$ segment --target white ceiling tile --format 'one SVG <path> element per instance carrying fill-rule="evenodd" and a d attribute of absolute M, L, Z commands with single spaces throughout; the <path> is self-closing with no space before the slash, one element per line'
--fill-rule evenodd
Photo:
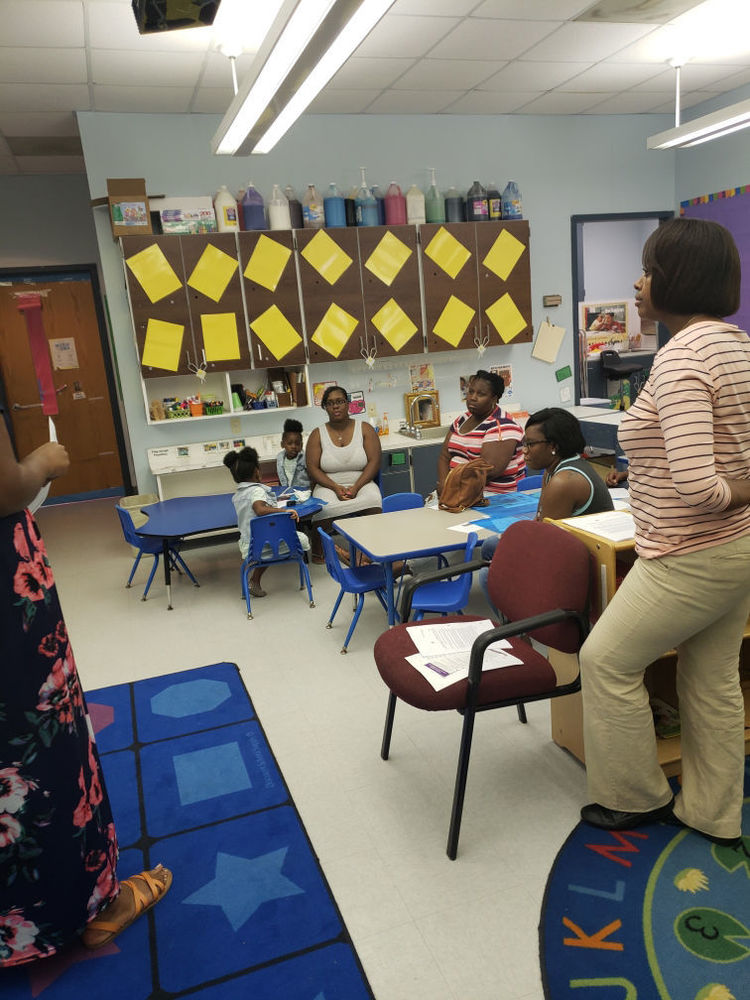
<path fill-rule="evenodd" d="M 565 81 L 589 68 L 592 63 L 557 62 L 553 63 L 531 62 L 517 60 L 510 63 L 493 77 L 483 82 L 479 89 L 484 90 L 542 92 L 556 88 Z"/>
<path fill-rule="evenodd" d="M 458 23 L 458 18 L 439 17 L 402 16 L 386 14 L 355 52 L 357 57 L 417 57 L 425 54 Z"/>
<path fill-rule="evenodd" d="M 23 0 L 23 3 L 5 2 L 0 9 L 2 32 L 0 36 L 3 46 L 56 47 L 82 47 L 85 42 L 82 4 L 76 0 Z"/>
<path fill-rule="evenodd" d="M 133 11 L 127 4 L 108 2 L 101 2 L 89 5 L 88 10 L 89 37 L 92 48 L 115 49 L 138 49 L 142 51 L 182 51 L 189 50 L 204 51 L 212 46 L 214 30 L 210 27 L 192 28 L 182 30 L 162 31 L 143 35 L 139 33 Z"/>
<path fill-rule="evenodd" d="M 78 110 L 91 110 L 89 88 L 85 85 L 62 85 L 52 86 L 45 84 L 4 84 L 0 89 L 0 112 L 5 111 L 21 112 L 26 111 L 68 111 L 72 108 Z"/>
<path fill-rule="evenodd" d="M 677 34 L 674 29 L 668 26 L 661 26 L 633 42 L 627 44 L 622 48 L 610 55 L 613 62 L 657 63 L 668 65 L 670 59 L 675 55 L 678 48 Z"/>
<path fill-rule="evenodd" d="M 640 84 L 635 85 L 632 89 L 634 93 L 670 94 L 674 94 L 675 90 L 675 71 L 670 67 L 652 77 Z"/>
<path fill-rule="evenodd" d="M 308 109 L 308 113 L 315 114 L 356 114 L 361 113 L 382 93 L 381 89 L 337 90 L 326 89 L 311 104 Z"/>
<path fill-rule="evenodd" d="M 556 91 L 545 94 L 528 104 L 523 106 L 523 114 L 578 114 L 584 112 L 594 104 L 612 95 L 607 94 L 597 95 L 589 93 L 584 94 L 564 93 Z"/>
<path fill-rule="evenodd" d="M 453 89 L 470 90 L 478 86 L 502 68 L 503 62 L 475 60 L 448 60 L 427 58 L 421 60 L 392 85 L 394 89 L 432 90 L 447 86 Z"/>
<path fill-rule="evenodd" d="M 518 92 L 510 93 L 483 91 L 474 91 L 467 94 L 446 109 L 447 114 L 509 114 L 540 96 L 541 92 Z"/>
<path fill-rule="evenodd" d="M 78 125 L 74 114 L 71 110 L 48 114 L 39 112 L 15 113 L 0 113 L 0 132 L 10 136 L 71 136 L 78 135 Z"/>
<path fill-rule="evenodd" d="M 750 83 L 750 68 L 743 68 L 743 69 L 723 79 L 720 83 L 721 88 L 719 92 L 724 93 Z"/>
<path fill-rule="evenodd" d="M 518 20 L 505 20 L 470 18 L 461 23 L 430 52 L 431 57 L 439 58 L 486 59 L 510 60 L 516 58 L 560 26 L 560 21 L 548 21 L 526 22 Z"/>
<path fill-rule="evenodd" d="M 623 91 L 661 74 L 661 70 L 654 64 L 641 65 L 628 63 L 617 64 L 600 63 L 595 66 L 572 78 L 561 85 L 559 89 L 564 92 L 592 92 Z"/>
<path fill-rule="evenodd" d="M 193 92 L 192 88 L 153 87 L 143 86 L 134 87 L 100 86 L 93 87 L 94 95 L 94 111 L 147 113 L 183 113 L 188 111 Z"/>
<path fill-rule="evenodd" d="M 577 22 L 564 24 L 532 49 L 525 53 L 524 59 L 548 61 L 585 61 L 593 56 L 598 60 L 606 58 L 654 30 L 654 25 L 630 24 L 591 23 Z"/>
<path fill-rule="evenodd" d="M 477 4 L 477 0 L 399 0 L 391 7 L 389 13 L 403 15 L 423 15 L 459 17 L 469 14 Z"/>
<path fill-rule="evenodd" d="M 147 53 L 131 51 L 119 51 L 93 50 L 92 55 L 92 78 L 95 85 L 127 86 L 138 80 L 138 85 L 155 87 L 168 86 L 194 86 L 201 69 L 204 57 L 202 53 L 176 52 Z"/>
<path fill-rule="evenodd" d="M 387 114 L 432 114 L 440 112 L 464 95 L 459 91 L 396 91 L 390 90 L 378 97 L 368 108 L 368 113 Z"/>
<path fill-rule="evenodd" d="M 718 90 L 724 92 L 740 84 L 735 84 L 729 87 L 723 85 L 727 79 L 747 72 L 748 66 L 743 67 L 741 72 L 737 66 L 728 67 L 723 65 L 694 63 L 691 61 L 682 67 L 681 74 L 681 87 L 687 89 L 697 89 Z"/>
<path fill-rule="evenodd" d="M 591 4 L 590 0 L 486 0 L 472 11 L 472 16 L 477 17 L 540 20 L 566 20 L 576 16 L 588 8 Z"/>
<path fill-rule="evenodd" d="M 74 156 L 24 157 L 19 156 L 15 158 L 21 174 L 80 174 L 85 173 L 85 162 L 83 157 Z"/>
<path fill-rule="evenodd" d="M 232 86 L 232 74 L 231 63 L 228 57 L 217 51 L 207 52 L 201 80 L 201 85 L 209 87 L 217 87 Z M 253 64 L 255 58 L 252 53 L 238 56 L 235 63 L 235 68 L 239 85 L 249 72 Z"/>
<path fill-rule="evenodd" d="M 88 82 L 85 48 L 16 48 L 0 47 L 0 83 L 62 83 L 71 84 Z"/>
<path fill-rule="evenodd" d="M 228 109 L 234 97 L 232 86 L 227 88 L 209 87 L 201 87 L 193 97 L 189 110 L 195 113 L 217 113 L 223 116 Z"/>
<path fill-rule="evenodd" d="M 689 108 L 708 100 L 716 97 L 716 94 L 708 91 L 697 91 L 690 94 L 682 95 L 681 102 L 681 109 Z M 653 107 L 654 113 L 668 113 L 673 114 L 675 109 L 675 103 L 673 99 Z M 685 120 L 683 115 L 683 125 Z M 690 117 L 697 117 L 693 115 Z"/>
<path fill-rule="evenodd" d="M 589 114 L 629 114 L 652 113 L 656 104 L 661 104 L 661 98 L 655 94 L 642 93 L 638 94 L 631 91 L 609 97 L 600 103 L 594 105 L 582 113 Z"/>
<path fill-rule="evenodd" d="M 336 90 L 347 88 L 381 90 L 388 87 L 416 62 L 413 58 L 367 58 L 355 56 L 349 59 L 333 78 L 329 86 Z"/>

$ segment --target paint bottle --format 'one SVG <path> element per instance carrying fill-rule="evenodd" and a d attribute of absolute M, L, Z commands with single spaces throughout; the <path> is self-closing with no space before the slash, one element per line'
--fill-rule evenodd
<path fill-rule="evenodd" d="M 314 185 L 310 182 L 302 199 L 303 228 L 319 229 L 323 228 L 325 220 L 324 216 L 323 203 Z"/>
<path fill-rule="evenodd" d="M 489 221 L 499 221 L 502 217 L 502 204 L 501 195 L 495 183 L 491 182 L 487 189 L 487 193 L 489 216 Z"/>
<path fill-rule="evenodd" d="M 324 207 L 324 212 L 325 224 L 327 228 L 333 228 L 344 227 L 347 225 L 345 204 L 345 199 L 341 196 L 335 183 L 331 182 L 323 203 Z"/>
<path fill-rule="evenodd" d="M 386 225 L 397 225 L 406 224 L 407 218 L 406 200 L 399 185 L 395 181 L 391 181 L 385 196 L 385 221 Z"/>
<path fill-rule="evenodd" d="M 288 200 L 278 184 L 274 184 L 271 198 L 268 204 L 269 228 L 272 230 L 287 230 L 292 228 L 291 221 L 291 214 Z"/>
<path fill-rule="evenodd" d="M 448 222 L 462 222 L 466 221 L 466 210 L 464 200 L 455 187 L 451 187 L 446 194 L 444 203 L 445 213 L 445 220 Z"/>
<path fill-rule="evenodd" d="M 372 185 L 371 187 L 372 193 L 376 200 L 378 223 L 380 225 L 385 225 L 385 203 L 383 194 L 378 185 Z"/>
<path fill-rule="evenodd" d="M 287 185 L 283 191 L 288 201 L 290 212 L 291 226 L 294 230 L 303 228 L 303 217 L 301 204 L 294 190 L 291 185 Z"/>
<path fill-rule="evenodd" d="M 357 225 L 356 206 L 356 188 L 350 195 L 344 199 L 345 215 L 347 227 L 353 227 Z"/>
<path fill-rule="evenodd" d="M 478 180 L 475 180 L 467 193 L 466 201 L 467 217 L 467 221 L 476 222 L 487 221 L 489 217 L 489 211 L 487 193 L 485 189 Z"/>
<path fill-rule="evenodd" d="M 357 192 L 356 203 L 356 216 L 357 226 L 365 226 L 378 225 L 378 213 L 376 200 L 371 190 L 367 185 L 365 175 L 365 168 L 361 167 L 361 183 Z"/>
<path fill-rule="evenodd" d="M 261 194 L 255 188 L 252 182 L 249 183 L 242 201 L 243 228 L 247 230 L 263 230 L 267 229 L 266 219 L 263 198 Z"/>
<path fill-rule="evenodd" d="M 219 232 L 233 232 L 239 229 L 238 208 L 236 200 L 228 189 L 226 185 L 221 185 L 214 199 L 214 208 Z"/>
<path fill-rule="evenodd" d="M 406 194 L 407 222 L 411 224 L 422 224 L 426 222 L 426 212 L 425 197 L 422 191 L 414 184 L 409 189 Z"/>
<path fill-rule="evenodd" d="M 445 221 L 445 204 L 444 199 L 437 187 L 435 179 L 435 168 L 429 168 L 431 175 L 431 182 L 425 198 L 425 214 L 427 223 L 441 223 Z"/>
<path fill-rule="evenodd" d="M 522 219 L 522 211 L 521 196 L 517 184 L 513 181 L 509 181 L 504 190 L 502 196 L 502 219 Z"/>
<path fill-rule="evenodd" d="M 381 436 L 385 436 L 389 435 L 389 427 L 388 414 L 384 411 L 382 420 L 380 428 L 380 432 Z"/>
<path fill-rule="evenodd" d="M 242 207 L 242 203 L 244 199 L 246 191 L 245 189 L 239 189 L 235 198 L 238 208 L 238 226 L 240 230 L 244 230 L 245 228 Z"/>

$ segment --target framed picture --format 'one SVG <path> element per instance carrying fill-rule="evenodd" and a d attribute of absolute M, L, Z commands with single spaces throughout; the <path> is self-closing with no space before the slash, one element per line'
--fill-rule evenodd
<path fill-rule="evenodd" d="M 326 389 L 330 386 L 335 386 L 339 383 L 335 381 L 326 381 L 324 382 L 314 382 L 312 387 L 313 389 L 313 400 L 315 406 L 321 406 L 322 397 Z"/>
<path fill-rule="evenodd" d="M 629 343 L 626 301 L 600 303 L 581 303 L 580 326 L 586 337 L 587 355 L 597 354 L 603 349 L 627 350 Z"/>
<path fill-rule="evenodd" d="M 353 391 L 349 393 L 349 415 L 365 413 L 365 408 L 364 391 Z"/>
<path fill-rule="evenodd" d="M 440 426 L 439 394 L 437 390 L 424 390 L 426 391 L 408 393 L 404 393 L 405 413 L 407 424 L 422 427 Z"/>

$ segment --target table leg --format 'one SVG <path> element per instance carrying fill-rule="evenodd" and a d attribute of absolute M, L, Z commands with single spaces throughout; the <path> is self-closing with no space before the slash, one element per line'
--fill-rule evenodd
<path fill-rule="evenodd" d="M 168 604 L 166 610 L 172 610 L 171 587 L 171 578 L 170 559 L 169 542 L 169 538 L 164 538 L 162 542 L 163 548 L 163 556 L 165 583 Z"/>
<path fill-rule="evenodd" d="M 389 627 L 393 627 L 395 623 L 394 580 L 393 575 L 393 562 L 389 560 L 383 563 L 386 581 L 386 594 L 388 623 Z"/>

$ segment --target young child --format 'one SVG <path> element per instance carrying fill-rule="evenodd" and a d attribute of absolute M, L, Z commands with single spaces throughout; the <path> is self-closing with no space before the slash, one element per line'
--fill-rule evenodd
<path fill-rule="evenodd" d="M 283 487 L 290 487 L 298 489 L 310 489 L 310 482 L 305 462 L 302 434 L 303 428 L 300 421 L 290 418 L 285 421 L 281 441 L 282 451 L 278 453 L 276 461 L 279 481 Z"/>
<path fill-rule="evenodd" d="M 231 472 L 238 487 L 233 497 L 233 504 L 236 510 L 240 535 L 239 545 L 243 560 L 247 557 L 250 543 L 251 522 L 256 517 L 274 513 L 280 509 L 277 499 L 271 488 L 260 482 L 260 469 L 257 451 L 250 447 L 244 447 L 239 452 L 235 451 L 228 452 L 224 457 L 223 462 Z M 257 565 L 250 575 L 249 588 L 251 596 L 259 598 L 266 596 L 266 592 L 262 587 L 260 581 L 267 567 Z M 306 535 L 297 532 L 303 550 L 309 551 L 310 543 Z M 290 512 L 296 523 L 299 519 L 297 512 L 290 508 Z"/>

